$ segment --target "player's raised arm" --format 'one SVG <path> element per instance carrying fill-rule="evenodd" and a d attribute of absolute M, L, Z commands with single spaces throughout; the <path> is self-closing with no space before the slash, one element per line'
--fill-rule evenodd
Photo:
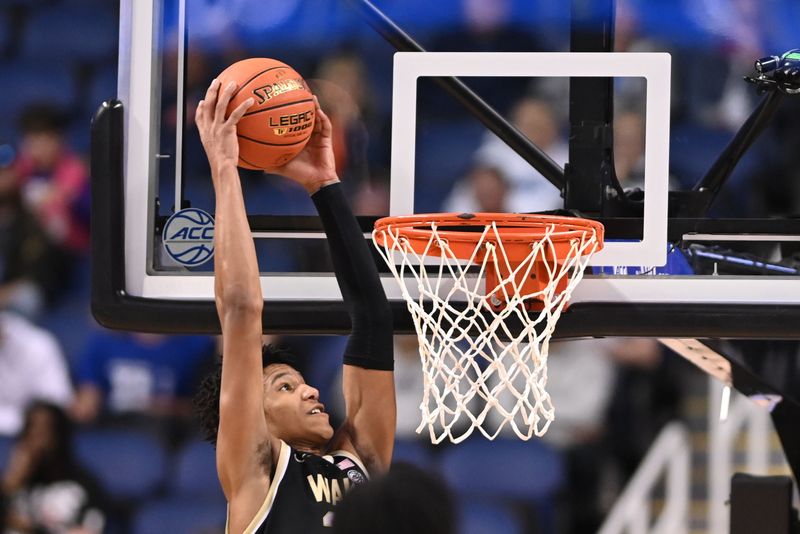
<path fill-rule="evenodd" d="M 229 504 L 229 525 L 233 532 L 242 532 L 265 498 L 269 483 L 270 450 L 264 450 L 263 444 L 269 443 L 263 405 L 261 348 L 263 300 L 254 243 L 247 220 L 239 175 L 236 166 L 238 155 L 236 124 L 253 102 L 249 99 L 236 108 L 226 120 L 226 108 L 235 89 L 234 83 L 222 88 L 219 81 L 214 80 L 197 108 L 196 121 L 209 162 L 216 196 L 215 251 L 215 300 L 222 328 L 223 354 L 217 447 L 217 465 L 219 477 Z"/>
<path fill-rule="evenodd" d="M 341 449 L 353 451 L 363 460 L 369 470 L 378 472 L 388 469 L 391 459 L 396 423 L 396 407 L 393 372 L 393 332 L 391 312 L 367 243 L 340 186 L 336 173 L 331 138 L 331 123 L 317 102 L 314 133 L 304 151 L 286 165 L 268 171 L 284 175 L 303 185 L 311 195 L 325 229 L 338 283 L 351 317 L 352 330 L 344 357 L 343 390 L 346 407 L 346 420 L 333 439 L 330 450 Z"/>

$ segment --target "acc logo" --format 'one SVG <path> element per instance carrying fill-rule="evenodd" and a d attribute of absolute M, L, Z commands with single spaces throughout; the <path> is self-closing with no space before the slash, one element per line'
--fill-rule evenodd
<path fill-rule="evenodd" d="M 213 255 L 214 220 L 208 212 L 195 208 L 187 208 L 174 213 L 165 224 L 162 236 L 163 245 L 170 257 L 180 264 L 188 266 L 198 266 L 209 260 Z"/>

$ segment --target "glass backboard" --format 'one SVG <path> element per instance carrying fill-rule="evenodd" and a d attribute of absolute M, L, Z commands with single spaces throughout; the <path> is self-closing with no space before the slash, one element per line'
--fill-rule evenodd
<path fill-rule="evenodd" d="M 388 215 L 451 211 L 535 212 L 568 208 L 606 224 L 606 244 L 577 288 L 558 335 L 747 335 L 740 328 L 793 337 L 786 323 L 799 303 L 795 185 L 796 161 L 788 149 L 796 133 L 797 101 L 761 94 L 742 77 L 754 74 L 753 60 L 796 46 L 785 20 L 762 21 L 769 32 L 748 40 L 735 32 L 743 16 L 733 2 L 726 17 L 678 3 L 618 2 L 611 32 L 600 13 L 571 14 L 569 3 L 453 0 L 430 2 L 293 1 L 265 3 L 248 0 L 127 0 L 122 2 L 118 94 L 123 115 L 124 292 L 133 298 L 208 304 L 213 301 L 213 262 L 188 267 L 170 259 L 162 239 L 164 224 L 179 208 L 198 208 L 213 214 L 213 189 L 193 119 L 195 107 L 211 79 L 231 63 L 249 57 L 273 57 L 300 71 L 333 120 L 338 170 L 366 236 L 377 218 Z M 267 311 L 317 303 L 335 310 L 341 299 L 313 207 L 305 192 L 280 177 L 241 170 L 246 203 L 258 251 Z M 724 185 L 709 192 L 710 169 L 756 109 L 775 115 L 729 176 L 717 171 Z M 342 323 L 302 311 L 280 325 L 298 331 L 338 331 Z M 376 253 L 386 292 L 398 309 L 398 331 L 410 330 L 397 285 Z M 531 142 L 547 156 L 550 172 L 534 168 L 530 150 L 520 155 L 511 147 Z M 466 86 L 470 95 L 454 96 L 452 77 Z M 409 51 L 414 43 L 429 52 Z"/>

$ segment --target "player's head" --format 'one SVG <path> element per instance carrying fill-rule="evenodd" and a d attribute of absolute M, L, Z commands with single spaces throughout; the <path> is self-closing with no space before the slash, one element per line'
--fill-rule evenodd
<path fill-rule="evenodd" d="M 29 157 L 38 168 L 46 170 L 54 166 L 63 148 L 63 134 L 66 124 L 66 119 L 61 111 L 47 104 L 36 104 L 30 106 L 23 111 L 19 120 L 19 128 L 22 133 L 21 143 L 23 152 Z"/>
<path fill-rule="evenodd" d="M 263 396 L 264 411 L 270 434 L 294 446 L 300 445 L 310 446 L 323 445 L 332 437 L 333 431 L 323 407 L 319 401 L 318 391 L 307 384 L 298 369 L 295 357 L 290 351 L 270 345 L 265 345 L 262 349 L 262 362 L 264 391 Z M 219 420 L 219 403 L 221 383 L 221 363 L 205 377 L 194 400 L 195 407 L 207 440 L 216 443 Z"/>
<path fill-rule="evenodd" d="M 30 475 L 31 482 L 61 480 L 74 466 L 72 450 L 72 427 L 70 419 L 61 407 L 45 401 L 36 401 L 29 405 L 26 411 L 23 427 L 18 437 L 18 444 L 32 454 L 33 462 Z"/>
<path fill-rule="evenodd" d="M 318 390 L 307 384 L 297 368 L 293 354 L 288 351 L 267 346 L 264 350 L 263 365 L 263 376 L 264 392 L 263 399 L 265 416 L 270 433 L 291 445 L 319 446 L 327 443 L 333 435 L 333 429 L 330 424 L 328 415 L 320 401 Z"/>

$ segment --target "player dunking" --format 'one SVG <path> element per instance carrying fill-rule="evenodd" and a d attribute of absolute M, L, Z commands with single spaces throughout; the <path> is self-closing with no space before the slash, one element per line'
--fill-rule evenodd
<path fill-rule="evenodd" d="M 235 89 L 234 83 L 222 88 L 216 79 L 198 106 L 195 118 L 209 162 L 216 198 L 215 257 L 215 299 L 222 330 L 223 354 L 220 377 L 207 379 L 198 401 L 210 438 L 216 442 L 216 460 L 219 478 L 228 503 L 227 531 L 231 533 L 324 533 L 332 521 L 333 507 L 351 485 L 365 481 L 367 474 L 387 471 L 391 459 L 396 417 L 393 372 L 391 313 L 365 239 L 343 195 L 335 169 L 330 122 L 317 103 L 314 133 L 304 150 L 290 162 L 267 172 L 283 175 L 303 186 L 310 193 L 327 235 L 337 280 L 351 317 L 352 330 L 344 356 L 342 388 L 346 405 L 346 419 L 335 433 L 314 388 L 306 383 L 285 351 L 262 346 L 262 295 L 254 243 L 250 233 L 237 169 L 238 149 L 235 125 L 254 101 L 248 99 L 225 119 L 225 111 Z"/>

